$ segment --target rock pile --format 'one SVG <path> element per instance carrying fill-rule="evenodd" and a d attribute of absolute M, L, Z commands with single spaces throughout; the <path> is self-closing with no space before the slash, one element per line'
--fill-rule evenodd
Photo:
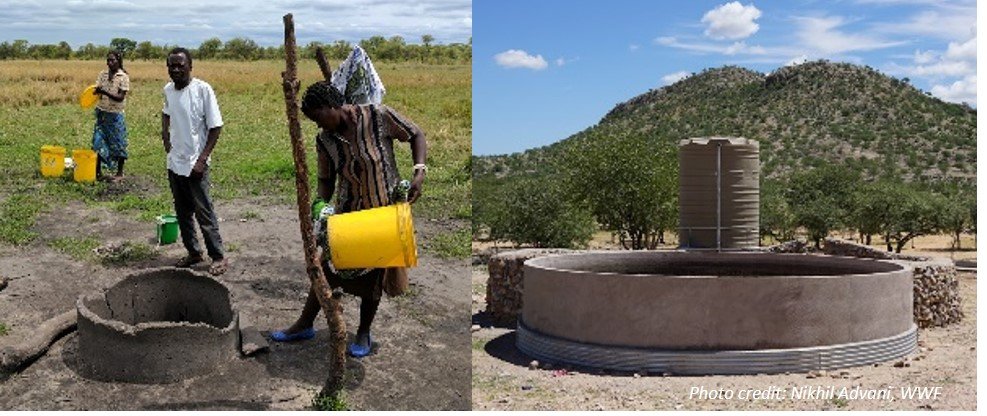
<path fill-rule="evenodd" d="M 927 260 L 926 258 L 890 252 L 865 245 L 859 244 L 849 241 L 832 238 L 826 238 L 822 248 L 822 252 L 829 255 L 859 257 L 864 258 L 917 261 L 923 261 Z"/>
<path fill-rule="evenodd" d="M 515 251 L 508 251 L 492 255 L 488 263 L 488 274 L 486 298 L 487 310 L 493 322 L 498 325 L 514 325 L 521 312 L 522 304 L 523 274 L 523 263 L 530 259 L 552 254 L 562 254 L 574 252 L 574 250 L 562 249 L 522 249 Z"/>
<path fill-rule="evenodd" d="M 909 262 L 913 267 L 913 303 L 914 315 L 916 323 L 920 328 L 937 327 L 945 326 L 960 322 L 964 316 L 961 307 L 961 301 L 955 267 L 952 262 L 947 259 L 932 259 L 927 261 L 917 262 Z"/>
<path fill-rule="evenodd" d="M 764 250 L 771 253 L 808 253 L 816 251 L 814 247 L 805 240 L 794 240 L 786 242 L 773 246 L 768 247 Z"/>

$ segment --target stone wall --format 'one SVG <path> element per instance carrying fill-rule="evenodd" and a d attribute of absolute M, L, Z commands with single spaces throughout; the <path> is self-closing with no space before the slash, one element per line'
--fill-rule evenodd
<path fill-rule="evenodd" d="M 562 254 L 574 252 L 574 250 L 562 249 L 520 249 L 522 250 L 500 252 L 489 257 L 488 268 L 489 276 L 487 282 L 486 300 L 487 310 L 493 322 L 498 325 L 511 326 L 515 324 L 521 312 L 522 304 L 523 275 L 523 265 L 526 260 L 552 254 Z"/>
<path fill-rule="evenodd" d="M 847 256 L 867 258 L 896 260 L 915 261 L 925 261 L 929 259 L 925 258 L 897 253 L 889 252 L 885 250 L 859 244 L 849 241 L 832 238 L 825 238 L 822 248 L 823 254 L 842 256 Z"/>
<path fill-rule="evenodd" d="M 944 326 L 959 322 L 964 316 L 960 305 L 961 301 L 956 273 L 956 268 L 951 260 L 942 258 L 926 258 L 895 253 L 843 240 L 827 238 L 818 253 L 830 255 L 894 260 L 911 267 L 913 271 L 913 309 L 915 322 L 921 328 Z M 767 248 L 769 252 L 786 253 L 799 253 L 816 252 L 815 248 L 803 241 L 792 241 Z"/>
<path fill-rule="evenodd" d="M 962 311 L 955 265 L 949 259 L 930 259 L 926 261 L 906 261 L 913 266 L 914 296 L 914 314 L 917 325 L 921 328 L 944 326 L 960 322 L 964 316 Z"/>

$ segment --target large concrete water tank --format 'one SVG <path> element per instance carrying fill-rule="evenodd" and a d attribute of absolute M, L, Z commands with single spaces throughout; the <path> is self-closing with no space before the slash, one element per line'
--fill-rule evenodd
<path fill-rule="evenodd" d="M 679 145 L 679 199 L 680 203 L 679 246 L 683 249 L 708 250 L 739 250 L 758 246 L 759 218 L 759 145 L 757 141 L 739 137 L 702 137 L 682 140 Z"/>

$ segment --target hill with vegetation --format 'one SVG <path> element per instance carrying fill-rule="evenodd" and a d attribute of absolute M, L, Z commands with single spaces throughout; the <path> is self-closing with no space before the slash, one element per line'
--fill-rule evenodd
<path fill-rule="evenodd" d="M 769 178 L 785 176 L 792 172 L 839 162 L 858 170 L 868 177 L 893 176 L 908 182 L 952 178 L 970 179 L 976 177 L 976 110 L 965 104 L 947 103 L 912 86 L 907 78 L 895 79 L 866 66 L 818 61 L 778 69 L 768 74 L 733 66 L 705 70 L 665 87 L 649 91 L 616 106 L 596 125 L 551 145 L 508 155 L 474 157 L 472 165 L 477 193 L 485 184 L 498 183 L 507 178 L 537 176 L 553 166 L 581 141 L 592 139 L 594 131 L 602 129 L 645 135 L 657 145 L 673 145 L 683 138 L 705 136 L 741 136 L 760 141 L 762 176 Z"/>

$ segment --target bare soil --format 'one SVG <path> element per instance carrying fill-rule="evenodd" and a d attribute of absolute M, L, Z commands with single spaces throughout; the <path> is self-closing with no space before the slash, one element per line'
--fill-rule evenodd
<path fill-rule="evenodd" d="M 107 383 L 82 378 L 77 372 L 77 335 L 73 332 L 55 342 L 49 352 L 16 374 L 0 375 L 0 410 L 312 410 L 311 401 L 328 376 L 328 336 L 323 316 L 316 321 L 317 338 L 301 343 L 272 343 L 270 351 L 251 357 L 242 357 L 219 371 L 170 384 Z M 410 271 L 411 290 L 403 296 L 383 300 L 372 329 L 377 353 L 362 359 L 349 359 L 346 402 L 351 409 L 391 410 L 396 409 L 470 409 L 468 332 L 466 294 L 468 261 L 440 259 L 428 250 L 430 238 L 465 224 L 415 219 L 420 257 L 419 266 Z M 180 243 L 156 248 L 159 256 L 120 267 L 105 266 L 94 260 L 81 261 L 48 247 L 47 243 L 57 238 L 95 236 L 106 243 L 129 241 L 154 245 L 154 223 L 135 221 L 122 214 L 75 203 L 41 217 L 35 227 L 42 237 L 27 247 L 0 246 L 0 275 L 11 279 L 8 287 L 0 292 L 0 319 L 10 330 L 0 338 L 0 348 L 19 342 L 41 322 L 73 308 L 78 296 L 107 287 L 128 275 L 145 268 L 171 265 L 186 253 Z M 217 211 L 232 267 L 221 279 L 232 289 L 242 326 L 253 325 L 264 332 L 289 326 L 299 315 L 308 288 L 295 207 L 255 199 L 218 204 Z M 343 300 L 348 333 L 352 337 L 358 321 L 359 299 L 347 295 Z M 196 270 L 208 271 L 208 262 L 196 266 Z"/>
<path fill-rule="evenodd" d="M 929 410 L 976 410 L 976 273 L 962 271 L 958 276 L 965 318 L 962 322 L 945 328 L 920 329 L 919 334 L 919 350 L 904 360 L 822 373 L 739 376 L 673 376 L 615 373 L 562 365 L 550 366 L 540 363 L 535 369 L 531 369 L 532 359 L 516 349 L 514 328 L 493 327 L 484 312 L 487 275 L 486 266 L 473 267 L 472 278 L 473 345 L 472 366 L 472 401 L 474 410 Z M 840 389 L 844 387 L 880 390 L 891 388 L 891 399 L 794 399 L 790 397 L 792 390 L 808 386 Z M 740 399 L 740 391 L 752 389 L 765 391 L 773 387 L 788 392 L 783 399 Z M 902 398 L 901 387 L 941 388 L 938 397 L 925 399 Z M 694 388 L 703 388 L 707 391 L 732 391 L 733 399 L 690 396 Z"/>

